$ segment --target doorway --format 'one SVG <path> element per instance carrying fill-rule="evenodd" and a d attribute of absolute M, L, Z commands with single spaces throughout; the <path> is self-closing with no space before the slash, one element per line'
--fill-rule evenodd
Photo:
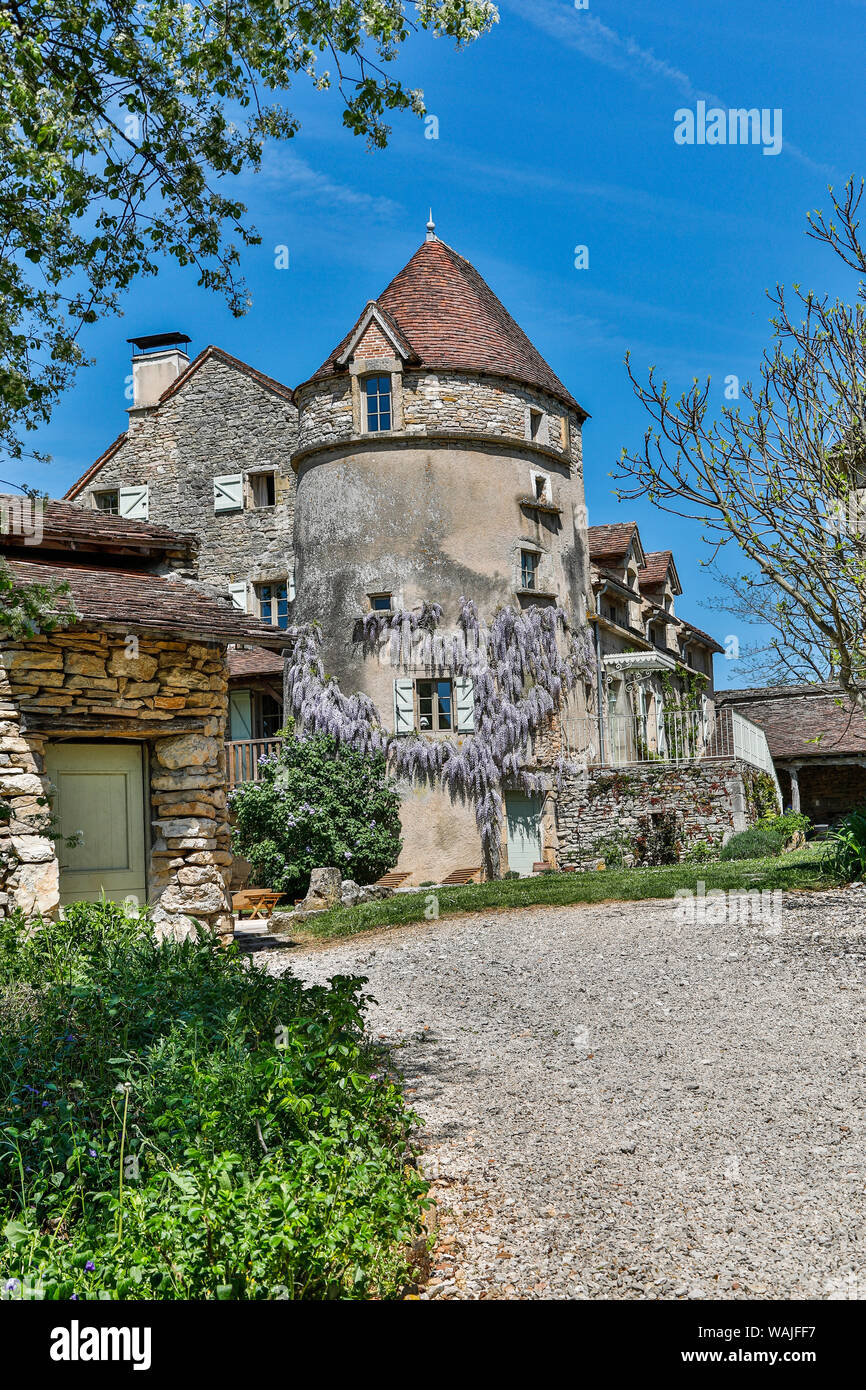
<path fill-rule="evenodd" d="M 78 901 L 98 901 L 103 896 L 118 903 L 132 897 L 142 906 L 146 899 L 146 856 L 143 745 L 136 743 L 70 743 L 51 744 L 46 752 L 46 773 L 56 789 L 52 807 L 57 830 L 57 851 L 60 863 L 60 905 Z M 65 842 L 75 836 L 78 842 L 70 848 Z"/>

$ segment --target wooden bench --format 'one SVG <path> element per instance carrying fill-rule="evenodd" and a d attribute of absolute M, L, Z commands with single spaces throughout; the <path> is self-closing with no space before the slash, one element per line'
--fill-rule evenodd
<path fill-rule="evenodd" d="M 474 881 L 479 881 L 482 870 L 480 866 L 472 868 L 462 869 L 453 871 L 446 878 L 442 880 L 442 886 L 462 886 Z"/>
<path fill-rule="evenodd" d="M 390 888 L 399 888 L 410 876 L 410 871 L 392 871 L 382 876 L 376 882 L 375 886 Z"/>
<path fill-rule="evenodd" d="M 238 915 L 249 910 L 250 919 L 264 918 L 269 916 L 284 895 L 279 891 L 256 889 L 245 889 L 232 894 L 232 912 Z"/>

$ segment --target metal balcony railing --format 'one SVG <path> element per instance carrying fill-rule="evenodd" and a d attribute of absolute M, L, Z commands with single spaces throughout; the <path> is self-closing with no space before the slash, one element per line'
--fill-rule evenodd
<path fill-rule="evenodd" d="M 566 720 L 563 726 L 565 750 L 568 755 L 585 759 L 590 766 L 623 766 L 650 762 L 679 763 L 726 758 L 738 758 L 776 778 L 764 730 L 729 707 L 714 708 L 710 703 L 705 710 L 664 710 L 653 716 L 605 714 L 600 726 L 598 715 L 586 715 Z"/>

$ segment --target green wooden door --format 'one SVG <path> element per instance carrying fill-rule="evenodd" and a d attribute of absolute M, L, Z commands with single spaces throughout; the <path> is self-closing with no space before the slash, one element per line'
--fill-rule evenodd
<path fill-rule="evenodd" d="M 506 807 L 507 853 L 509 870 L 525 875 L 531 874 L 535 863 L 541 860 L 542 850 L 541 819 L 541 798 L 508 792 L 505 797 Z"/>
<path fill-rule="evenodd" d="M 52 808 L 59 827 L 60 891 L 61 905 L 80 900 L 97 901 L 104 895 L 115 902 L 134 897 L 141 905 L 146 901 L 146 872 L 143 761 L 142 745 L 134 743 L 51 744 L 46 753 L 46 771 L 56 791 Z M 80 843 L 68 848 L 63 841 L 76 834 Z"/>

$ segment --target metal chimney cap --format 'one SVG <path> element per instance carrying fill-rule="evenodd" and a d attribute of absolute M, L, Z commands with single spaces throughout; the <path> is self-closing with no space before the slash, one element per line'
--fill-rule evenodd
<path fill-rule="evenodd" d="M 191 341 L 190 336 L 177 332 L 142 336 L 125 340 L 131 344 L 139 351 L 144 352 L 152 349 L 174 347 L 182 345 L 188 345 Z"/>

